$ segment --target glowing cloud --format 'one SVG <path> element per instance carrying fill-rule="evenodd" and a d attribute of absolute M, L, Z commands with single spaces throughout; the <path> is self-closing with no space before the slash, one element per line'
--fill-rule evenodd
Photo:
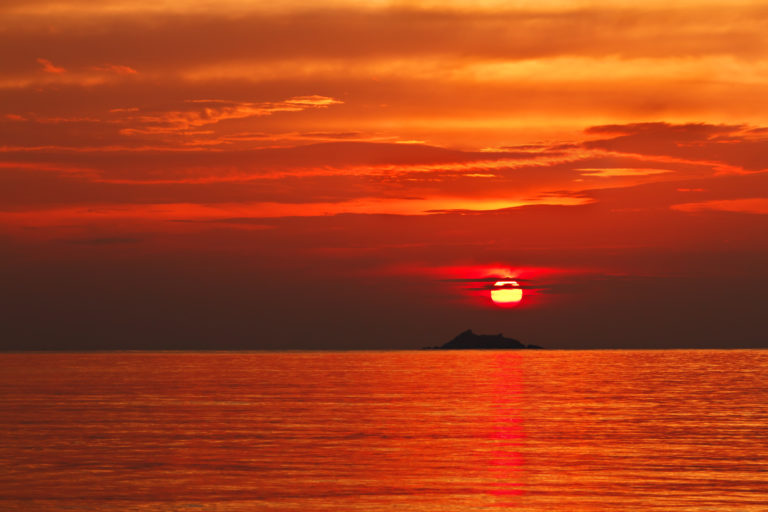
<path fill-rule="evenodd" d="M 674 210 L 685 212 L 697 212 L 714 211 L 768 215 L 768 198 L 741 198 L 740 199 L 714 200 L 701 202 L 677 204 L 670 207 Z"/>
<path fill-rule="evenodd" d="M 44 71 L 48 73 L 58 74 L 65 73 L 66 69 L 54 65 L 50 60 L 42 58 L 37 58 L 37 62 L 42 65 Z"/>
<path fill-rule="evenodd" d="M 108 65 L 94 67 L 95 70 L 102 71 L 110 72 L 119 75 L 134 75 L 138 74 L 138 71 L 128 66 L 123 65 L 107 64 Z"/>

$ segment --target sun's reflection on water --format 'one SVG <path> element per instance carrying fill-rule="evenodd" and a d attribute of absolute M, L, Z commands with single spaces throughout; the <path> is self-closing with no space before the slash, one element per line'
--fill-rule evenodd
<path fill-rule="evenodd" d="M 496 480 L 490 492 L 497 497 L 499 506 L 511 506 L 515 504 L 510 498 L 524 494 L 524 468 L 523 459 L 520 449 L 525 440 L 521 406 L 523 387 L 522 369 L 523 359 L 519 353 L 494 352 L 492 362 L 492 371 L 489 377 L 493 384 L 492 408 L 493 412 L 493 430 L 492 437 L 494 447 L 491 452 L 491 462 Z"/>

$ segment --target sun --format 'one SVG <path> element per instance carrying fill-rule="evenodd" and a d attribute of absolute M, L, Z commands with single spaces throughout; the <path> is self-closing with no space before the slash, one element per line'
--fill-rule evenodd
<path fill-rule="evenodd" d="M 523 295 L 523 290 L 516 281 L 510 280 L 504 280 L 495 282 L 490 292 L 490 297 L 494 304 L 501 306 L 516 306 L 522 301 Z"/>

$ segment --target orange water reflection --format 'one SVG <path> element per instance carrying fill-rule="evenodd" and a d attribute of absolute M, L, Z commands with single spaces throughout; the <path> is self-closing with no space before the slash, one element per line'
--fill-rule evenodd
<path fill-rule="evenodd" d="M 676 510 L 763 511 L 768 490 L 767 392 L 768 351 L 613 351 L 262 353 L 5 354 L 0 356 L 0 497 L 4 511 L 86 510 L 100 512 L 162 512 L 182 510 L 269 511 L 454 511 L 506 509 L 520 511 Z"/>

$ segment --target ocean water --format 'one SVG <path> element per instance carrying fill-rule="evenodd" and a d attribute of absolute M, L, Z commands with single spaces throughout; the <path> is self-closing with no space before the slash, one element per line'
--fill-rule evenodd
<path fill-rule="evenodd" d="M 587 511 L 768 511 L 768 350 L 676 350 L 672 351 L 431 351 L 397 352 L 4 354 L 0 356 L 0 511 L 44 511 L 152 512 L 161 511 Z"/>

